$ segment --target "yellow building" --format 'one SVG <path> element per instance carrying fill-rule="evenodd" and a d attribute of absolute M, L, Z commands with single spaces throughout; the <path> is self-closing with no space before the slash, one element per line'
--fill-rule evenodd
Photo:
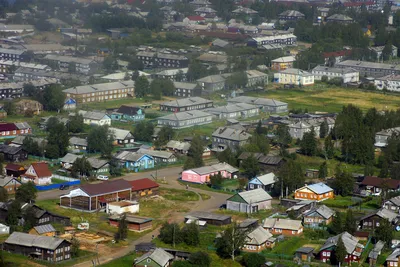
<path fill-rule="evenodd" d="M 285 56 L 287 57 L 283 57 L 277 58 L 271 61 L 271 69 L 274 70 L 280 71 L 285 70 L 291 68 L 293 68 L 293 65 L 295 60 L 295 56 Z"/>
<path fill-rule="evenodd" d="M 284 70 L 274 74 L 274 81 L 280 84 L 289 84 L 293 85 L 304 86 L 313 85 L 314 83 L 314 75 L 308 72 L 298 69 L 291 68 Z"/>

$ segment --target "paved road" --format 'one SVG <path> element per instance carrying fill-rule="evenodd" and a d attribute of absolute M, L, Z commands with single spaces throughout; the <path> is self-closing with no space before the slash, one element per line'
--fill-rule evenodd
<path fill-rule="evenodd" d="M 188 190 L 198 193 L 201 192 L 210 196 L 210 199 L 206 200 L 201 200 L 189 207 L 191 211 L 199 210 L 206 211 L 211 211 L 219 208 L 220 204 L 224 204 L 229 195 L 216 192 L 202 190 L 197 188 L 192 188 L 190 186 Z M 122 248 L 115 253 L 106 255 L 99 255 L 99 260 L 100 264 L 104 264 L 110 261 L 124 256 L 133 251 L 136 244 L 143 242 L 149 242 L 152 240 L 152 236 L 157 236 L 159 232 L 159 228 L 158 228 L 129 244 L 129 246 Z M 171 167 L 169 168 L 161 169 L 157 171 L 157 176 L 162 187 L 184 189 L 185 187 L 179 184 L 177 180 L 182 169 L 182 167 Z M 55 199 L 62 195 L 67 193 L 69 191 L 55 190 L 51 190 L 49 191 L 39 192 L 37 200 Z M 156 170 L 146 172 L 134 173 L 126 175 L 116 179 L 124 179 L 130 181 L 145 178 L 151 178 L 151 175 L 156 176 Z M 80 267 L 90 267 L 94 265 L 91 260 L 74 265 Z M 178 223 L 182 221 L 183 214 L 177 213 L 172 216 Z"/>

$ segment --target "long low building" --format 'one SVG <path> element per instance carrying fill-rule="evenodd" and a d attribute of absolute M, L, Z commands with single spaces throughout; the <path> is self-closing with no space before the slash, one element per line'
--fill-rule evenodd
<path fill-rule="evenodd" d="M 400 66 L 391 64 L 362 61 L 350 60 L 345 60 L 345 61 L 335 64 L 335 67 L 342 68 L 352 68 L 359 71 L 361 76 L 369 76 L 377 78 L 389 75 L 396 75 L 400 74 Z"/>
<path fill-rule="evenodd" d="M 249 104 L 254 105 L 261 109 L 262 111 L 272 113 L 280 113 L 287 112 L 288 110 L 288 104 L 274 99 L 261 98 L 245 96 L 241 96 L 229 99 L 228 98 L 228 103 L 245 103 Z"/>
<path fill-rule="evenodd" d="M 392 74 L 378 78 L 376 78 L 374 82 L 377 89 L 380 90 L 384 90 L 384 89 L 389 91 L 398 92 L 400 91 L 400 75 L 398 74 Z"/>
<path fill-rule="evenodd" d="M 259 108 L 256 106 L 251 104 L 243 103 L 237 103 L 235 104 L 229 104 L 225 106 L 223 106 L 211 108 L 206 109 L 205 111 L 212 114 L 218 118 L 219 119 L 246 118 L 256 116 L 259 114 Z"/>
<path fill-rule="evenodd" d="M 62 91 L 66 94 L 66 97 L 70 97 L 74 99 L 79 103 L 96 102 L 126 98 L 134 96 L 134 81 L 129 80 L 127 81 L 105 83 L 89 85 L 78 86 L 71 88 L 69 88 Z"/>
<path fill-rule="evenodd" d="M 336 78 L 341 78 L 343 83 L 354 83 L 359 82 L 359 71 L 356 70 L 352 68 L 337 68 L 333 67 L 317 66 L 312 71 L 313 76 L 314 74 L 314 80 L 320 80 L 325 76 L 329 80 Z"/>
<path fill-rule="evenodd" d="M 165 125 L 170 126 L 175 129 L 180 129 L 194 126 L 198 126 L 211 123 L 212 121 L 212 114 L 207 113 L 199 110 L 193 110 L 189 111 L 179 112 L 161 117 L 158 118 L 158 124 L 159 126 L 163 126 Z"/>

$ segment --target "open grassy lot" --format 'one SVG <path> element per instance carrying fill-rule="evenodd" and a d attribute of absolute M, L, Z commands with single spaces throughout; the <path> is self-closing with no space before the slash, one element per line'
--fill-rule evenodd
<path fill-rule="evenodd" d="M 268 91 L 264 93 L 252 93 L 253 96 L 272 98 L 289 103 L 289 109 L 303 109 L 307 108 L 310 111 L 316 111 L 337 112 L 341 110 L 343 105 L 353 104 L 358 106 L 364 110 L 374 107 L 379 110 L 390 109 L 397 109 L 400 104 L 400 95 L 396 94 L 386 94 L 376 91 L 368 91 L 352 88 L 344 88 L 331 86 L 323 84 L 317 84 L 311 87 L 294 89 L 268 89 Z"/>
<path fill-rule="evenodd" d="M 109 262 L 110 263 L 103 264 L 99 266 L 106 267 L 125 266 L 132 266 L 134 259 L 138 256 L 134 253 L 133 253 Z"/>
<path fill-rule="evenodd" d="M 317 251 L 324 241 L 319 241 L 309 240 L 303 237 L 288 237 L 283 241 L 276 243 L 275 247 L 270 250 L 270 251 L 266 250 L 266 253 L 282 254 L 287 255 L 294 255 L 295 251 L 299 248 L 305 245 L 314 247 L 316 251 Z"/>
<path fill-rule="evenodd" d="M 175 201 L 197 201 L 199 200 L 199 196 L 194 192 L 185 190 L 174 189 L 166 188 L 160 188 L 159 191 L 159 195 L 160 195 L 166 199 L 168 200 Z"/>

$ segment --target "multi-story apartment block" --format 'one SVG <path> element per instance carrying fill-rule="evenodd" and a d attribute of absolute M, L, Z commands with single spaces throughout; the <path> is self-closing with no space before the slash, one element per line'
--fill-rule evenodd
<path fill-rule="evenodd" d="M 127 81 L 115 82 L 90 85 L 79 86 L 62 90 L 66 95 L 66 97 L 70 97 L 76 100 L 77 103 L 97 102 L 111 100 L 126 98 L 134 96 L 134 81 L 129 80 Z"/>
<path fill-rule="evenodd" d="M 30 61 L 31 57 L 27 54 L 25 50 L 21 50 L 11 49 L 0 48 L 0 60 L 22 61 Z"/>
<path fill-rule="evenodd" d="M 336 64 L 335 66 L 339 68 L 352 68 L 359 71 L 360 72 L 360 76 L 370 76 L 376 78 L 384 76 L 391 75 L 400 74 L 400 66 L 398 65 L 393 64 L 379 63 L 363 61 L 350 60 L 346 60 L 344 61 Z"/>
<path fill-rule="evenodd" d="M 0 60 L 0 73 L 11 73 L 20 67 L 21 67 L 33 70 L 46 71 L 50 70 L 52 69 L 48 66 L 43 64 L 39 64 L 23 62 L 18 61 L 6 60 Z"/>
<path fill-rule="evenodd" d="M 158 118 L 158 125 L 161 126 L 168 125 L 175 129 L 180 129 L 195 126 L 199 126 L 205 124 L 211 123 L 212 121 L 212 115 L 208 113 L 198 110 L 191 110 L 193 111 L 189 111 L 179 112 L 161 117 Z"/>
<path fill-rule="evenodd" d="M 255 37 L 249 40 L 247 43 L 248 46 L 259 47 L 269 44 L 290 45 L 295 45 L 297 41 L 297 37 L 295 35 L 291 34 L 284 34 L 282 35 L 267 36 L 261 37 Z"/>
<path fill-rule="evenodd" d="M 321 80 L 323 76 L 325 76 L 330 80 L 334 78 L 341 78 L 343 83 L 347 83 L 358 82 L 359 80 L 359 73 L 357 70 L 350 68 L 337 68 L 333 67 L 317 66 L 312 71 L 315 80 Z"/>
<path fill-rule="evenodd" d="M 380 90 L 386 89 L 386 90 L 390 91 L 399 92 L 400 90 L 400 75 L 396 74 L 393 74 L 385 76 L 378 78 L 376 78 L 374 82 L 377 89 Z"/>
<path fill-rule="evenodd" d="M 181 111 L 198 110 L 213 107 L 213 101 L 199 97 L 191 97 L 189 98 L 179 99 L 167 102 L 160 104 L 160 111 L 181 112 Z"/>
<path fill-rule="evenodd" d="M 274 78 L 277 83 L 283 84 L 287 84 L 303 86 L 312 85 L 314 84 L 314 75 L 310 73 L 303 70 L 291 68 L 292 69 L 287 69 L 274 74 Z"/>
<path fill-rule="evenodd" d="M 89 79 L 88 75 L 79 74 L 75 73 L 60 72 L 41 70 L 34 70 L 30 68 L 20 67 L 15 71 L 15 72 L 13 77 L 15 81 L 29 81 L 47 79 L 56 79 L 58 83 L 59 82 L 66 80 L 74 80 L 79 81 L 84 84 L 88 83 Z"/>
<path fill-rule="evenodd" d="M 185 56 L 173 54 L 169 54 L 153 52 L 141 51 L 136 54 L 137 58 L 142 62 L 144 66 L 158 68 L 156 67 L 171 68 L 187 68 L 189 63 L 189 59 Z"/>
<path fill-rule="evenodd" d="M 86 74 L 90 74 L 96 71 L 96 69 L 100 66 L 97 62 L 92 59 L 73 57 L 69 56 L 51 55 L 47 55 L 44 57 L 44 61 L 49 63 L 50 65 L 53 64 L 57 65 L 58 68 L 62 71 L 70 71 L 73 65 L 74 65 L 75 69 L 74 72 Z"/>

